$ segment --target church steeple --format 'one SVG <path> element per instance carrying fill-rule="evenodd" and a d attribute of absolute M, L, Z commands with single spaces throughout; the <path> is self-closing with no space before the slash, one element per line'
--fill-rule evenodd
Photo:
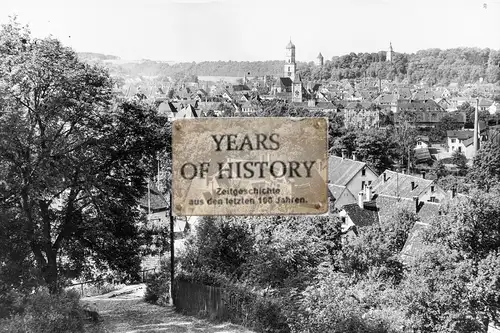
<path fill-rule="evenodd" d="M 324 59 L 321 53 L 321 51 L 317 57 L 317 62 L 316 64 L 321 67 L 322 65 L 323 67 L 323 63 Z"/>
<path fill-rule="evenodd" d="M 394 53 L 392 45 L 392 42 L 390 42 L 389 50 L 388 51 L 386 57 L 386 61 L 392 62 L 393 58 L 393 53 Z"/>
<path fill-rule="evenodd" d="M 290 77 L 293 81 L 295 77 L 296 70 L 295 55 L 295 46 L 292 42 L 290 37 L 290 40 L 286 47 L 285 57 L 284 72 L 284 77 Z"/>

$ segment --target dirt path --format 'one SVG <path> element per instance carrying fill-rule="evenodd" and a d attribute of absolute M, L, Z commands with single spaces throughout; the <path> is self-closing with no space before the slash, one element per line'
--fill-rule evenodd
<path fill-rule="evenodd" d="M 96 307 L 103 324 L 99 327 L 89 327 L 88 331 L 105 332 L 136 333 L 171 332 L 175 333 L 186 332 L 233 333 L 251 333 L 253 332 L 240 326 L 227 323 L 221 324 L 216 324 L 189 316 L 182 315 L 174 312 L 171 307 L 162 307 L 145 303 L 142 299 L 145 289 L 145 285 L 136 285 L 132 286 L 128 286 L 121 290 L 98 296 L 82 298 L 82 302 L 89 304 Z"/>

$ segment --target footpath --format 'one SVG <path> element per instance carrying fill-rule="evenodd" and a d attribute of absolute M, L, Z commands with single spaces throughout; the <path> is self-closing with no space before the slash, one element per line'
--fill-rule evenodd
<path fill-rule="evenodd" d="M 125 286 L 127 287 L 103 295 L 81 298 L 82 303 L 87 304 L 98 311 L 100 319 L 100 323 L 99 327 L 90 327 L 87 331 L 103 332 L 138 333 L 155 333 L 160 332 L 185 333 L 198 332 L 221 333 L 253 333 L 253 332 L 240 326 L 228 323 L 214 323 L 201 319 L 176 313 L 171 307 L 163 307 L 147 303 L 143 301 L 143 297 L 146 287 L 144 284 Z"/>

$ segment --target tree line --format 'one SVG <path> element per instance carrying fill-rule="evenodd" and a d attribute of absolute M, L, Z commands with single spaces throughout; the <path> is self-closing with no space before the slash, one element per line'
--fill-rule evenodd
<path fill-rule="evenodd" d="M 481 77 L 487 82 L 494 83 L 500 81 L 500 51 L 491 49 L 469 48 L 464 47 L 444 50 L 438 49 L 421 50 L 414 53 L 394 53 L 391 63 L 386 61 L 386 52 L 382 51 L 375 53 L 353 53 L 333 57 L 325 62 L 321 68 L 312 62 L 298 62 L 298 72 L 305 80 L 331 80 L 352 79 L 368 77 L 402 81 L 406 79 L 410 84 L 425 81 L 431 84 L 447 84 L 451 82 L 464 83 L 477 82 Z M 224 61 L 186 62 L 171 64 L 164 62 L 145 60 L 140 62 L 128 63 L 119 65 L 115 64 L 105 63 L 114 75 L 151 76 L 174 76 L 185 75 L 208 76 L 245 76 L 282 75 L 283 60 L 255 61 Z M 98 63 L 111 56 L 94 56 Z"/>

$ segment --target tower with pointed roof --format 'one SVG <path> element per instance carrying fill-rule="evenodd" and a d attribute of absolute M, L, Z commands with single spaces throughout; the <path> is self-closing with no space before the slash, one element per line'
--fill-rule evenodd
<path fill-rule="evenodd" d="M 317 66 L 318 66 L 322 67 L 323 65 L 324 58 L 323 57 L 321 53 L 321 51 L 317 57 Z"/>
<path fill-rule="evenodd" d="M 293 81 L 294 81 L 296 73 L 295 52 L 295 45 L 291 42 L 291 38 L 290 40 L 286 47 L 285 59 L 284 70 L 284 77 L 288 77 Z"/>
<path fill-rule="evenodd" d="M 386 56 L 386 61 L 391 62 L 392 62 L 393 58 L 393 54 L 394 52 L 392 46 L 392 42 L 390 42 L 390 46 Z"/>
<path fill-rule="evenodd" d="M 297 74 L 294 79 L 293 81 L 292 88 L 292 102 L 303 102 L 303 95 L 302 82 L 299 74 Z"/>

